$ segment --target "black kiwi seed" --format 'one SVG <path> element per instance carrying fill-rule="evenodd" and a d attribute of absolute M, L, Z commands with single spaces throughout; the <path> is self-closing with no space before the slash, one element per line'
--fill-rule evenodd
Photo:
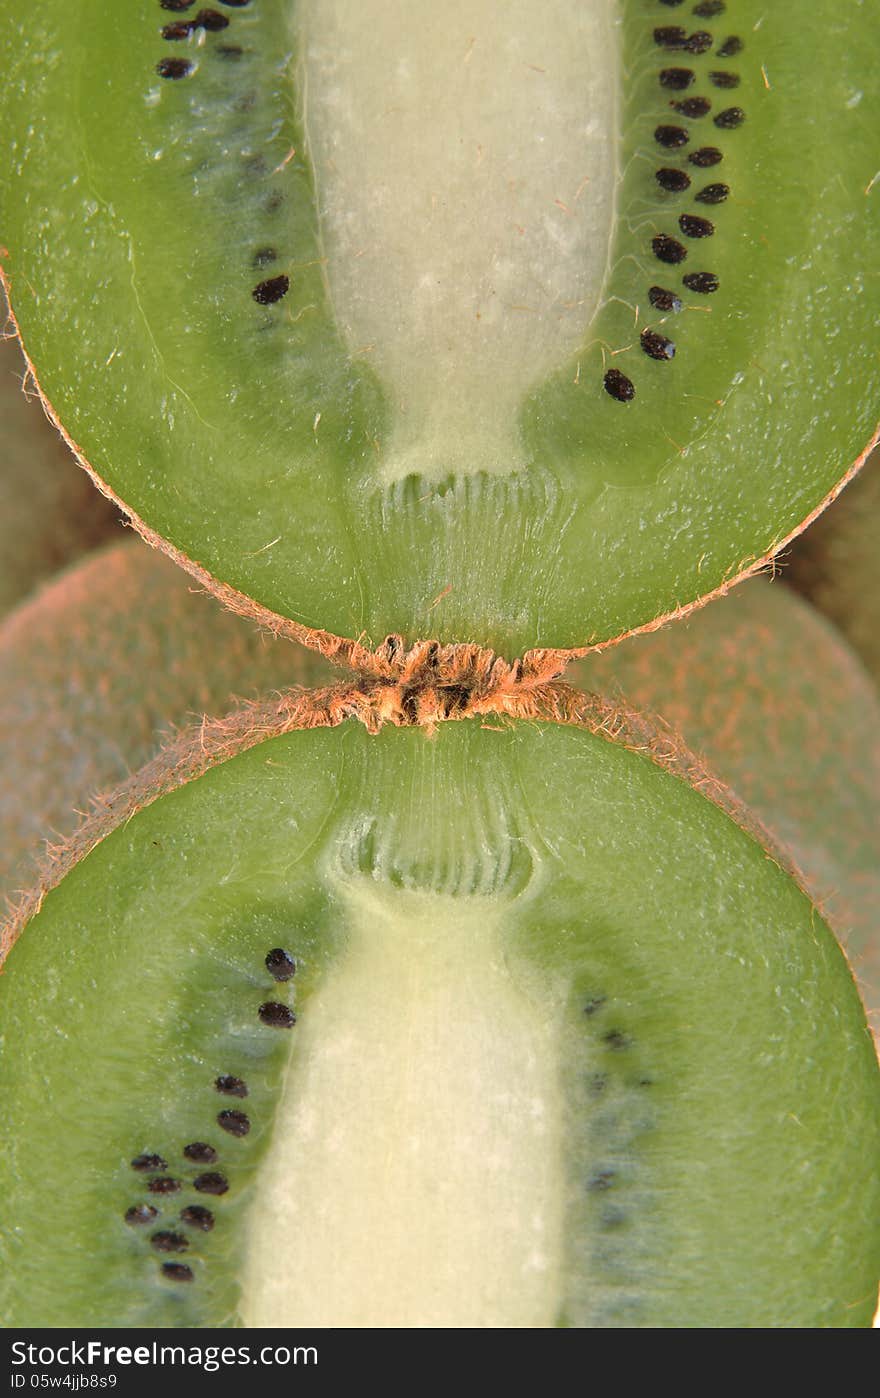
<path fill-rule="evenodd" d="M 691 119 L 697 119 L 707 115 L 711 108 L 711 102 L 703 97 L 694 97 L 673 104 L 676 111 Z"/>
<path fill-rule="evenodd" d="M 222 1075 L 215 1080 L 215 1088 L 218 1092 L 240 1098 L 248 1097 L 248 1089 L 246 1084 L 242 1079 L 229 1075 Z"/>
<path fill-rule="evenodd" d="M 657 286 L 653 286 L 649 289 L 648 297 L 652 306 L 665 312 L 679 312 L 683 306 L 680 298 L 671 291 Z"/>
<path fill-rule="evenodd" d="M 192 1183 L 196 1191 L 220 1197 L 228 1191 L 229 1187 L 228 1181 L 221 1173 L 208 1172 L 198 1176 Z"/>
<path fill-rule="evenodd" d="M 160 1155 L 144 1153 L 138 1156 L 131 1161 L 131 1168 L 137 1171 L 156 1171 L 168 1169 L 167 1163 Z"/>
<path fill-rule="evenodd" d="M 714 147 L 702 147 L 688 154 L 688 158 L 690 163 L 701 168 L 709 168 L 721 162 L 723 158 L 722 152 Z"/>
<path fill-rule="evenodd" d="M 641 333 L 640 341 L 643 351 L 650 357 L 656 360 L 663 361 L 671 360 L 675 354 L 675 344 L 668 338 L 647 328 Z"/>
<path fill-rule="evenodd" d="M 724 89 L 730 89 L 738 87 L 741 80 L 739 74 L 725 71 L 714 71 L 709 73 L 710 82 L 716 87 Z"/>
<path fill-rule="evenodd" d="M 258 1013 L 262 1022 L 269 1027 L 286 1028 L 291 1028 L 296 1021 L 296 1016 L 288 1006 L 275 1002 L 265 1002 L 260 1005 Z"/>
<path fill-rule="evenodd" d="M 198 1163 L 214 1163 L 218 1157 L 216 1149 L 208 1143 L 200 1142 L 193 1142 L 186 1145 L 183 1149 L 183 1155 L 189 1160 Z"/>
<path fill-rule="evenodd" d="M 616 1178 L 616 1171 L 612 1169 L 605 1169 L 596 1172 L 590 1177 L 587 1187 L 591 1192 L 601 1192 L 611 1188 Z"/>
<path fill-rule="evenodd" d="M 671 8 L 677 6 L 683 2 L 683 0 L 660 0 L 660 3 L 665 5 Z"/>
<path fill-rule="evenodd" d="M 673 265 L 681 263 L 687 256 L 687 250 L 683 245 L 673 238 L 663 233 L 652 238 L 652 249 L 657 259 L 665 263 Z"/>
<path fill-rule="evenodd" d="M 240 46 L 234 45 L 217 45 L 215 52 L 223 59 L 234 62 L 241 58 L 244 51 Z"/>
<path fill-rule="evenodd" d="M 191 8 L 196 0 L 160 0 L 160 7 L 166 11 L 175 12 L 181 12 Z"/>
<path fill-rule="evenodd" d="M 188 38 L 191 32 L 191 21 L 182 21 L 165 25 L 161 30 L 161 37 L 166 40 L 172 41 L 179 40 L 184 40 Z"/>
<path fill-rule="evenodd" d="M 714 124 L 721 129 L 733 129 L 741 125 L 745 118 L 745 113 L 741 108 L 734 106 L 723 111 L 714 117 Z"/>
<path fill-rule="evenodd" d="M 276 981 L 283 982 L 289 981 L 294 975 L 296 971 L 296 962 L 287 951 L 277 948 L 270 951 L 265 958 L 265 964 L 270 973 Z"/>
<path fill-rule="evenodd" d="M 250 0 L 220 0 L 223 4 L 230 8 L 240 8 L 244 7 L 250 3 Z"/>
<path fill-rule="evenodd" d="M 276 250 L 271 247 L 265 247 L 257 250 L 254 254 L 252 260 L 252 265 L 256 268 L 262 268 L 276 261 L 278 255 Z"/>
<path fill-rule="evenodd" d="M 742 40 L 737 36 L 729 36 L 723 43 L 717 51 L 718 56 L 726 58 L 735 56 L 741 52 L 744 46 Z"/>
<path fill-rule="evenodd" d="M 209 1209 L 196 1205 L 191 1205 L 183 1209 L 180 1214 L 181 1221 L 190 1226 L 206 1232 L 211 1231 L 215 1223 L 214 1215 Z"/>
<path fill-rule="evenodd" d="M 654 138 L 657 143 L 666 148 L 678 148 L 686 144 L 690 140 L 689 133 L 683 128 L 671 125 L 659 125 L 654 132 Z"/>
<path fill-rule="evenodd" d="M 149 1181 L 147 1188 L 151 1193 L 164 1195 L 179 1192 L 182 1186 L 180 1181 L 170 1177 L 158 1177 Z"/>
<path fill-rule="evenodd" d="M 246 1114 L 236 1110 L 226 1110 L 219 1112 L 217 1119 L 218 1125 L 224 1130 L 235 1137 L 242 1137 L 248 1134 L 251 1124 Z"/>
<path fill-rule="evenodd" d="M 690 86 L 695 80 L 695 73 L 689 69 L 676 67 L 661 70 L 659 77 L 660 84 L 664 87 L 675 90 L 683 90 Z"/>
<path fill-rule="evenodd" d="M 276 303 L 285 296 L 289 288 L 289 277 L 283 273 L 275 277 L 265 280 L 257 285 L 252 292 L 253 299 L 260 305 L 270 305 Z"/>
<path fill-rule="evenodd" d="M 184 1264 L 172 1262 L 166 1262 L 162 1264 L 162 1272 L 164 1276 L 170 1280 L 178 1282 L 191 1282 L 195 1279 L 191 1268 Z"/>
<path fill-rule="evenodd" d="M 704 238 L 714 235 L 715 227 L 711 221 L 698 215 L 684 214 L 679 219 L 679 225 L 683 233 L 690 238 Z"/>
<path fill-rule="evenodd" d="M 724 12 L 726 8 L 725 0 L 700 0 L 700 3 L 696 4 L 693 9 L 693 13 L 704 18 L 714 17 Z"/>
<path fill-rule="evenodd" d="M 715 274 L 708 272 L 687 273 L 683 278 L 683 284 L 690 290 L 703 294 L 709 294 L 715 292 L 719 286 L 719 279 Z"/>
<path fill-rule="evenodd" d="M 603 382 L 605 389 L 617 402 L 628 402 L 633 400 L 635 396 L 635 388 L 631 380 L 614 367 L 605 373 Z"/>
<path fill-rule="evenodd" d="M 632 1039 L 622 1031 L 618 1029 L 612 1029 L 603 1036 L 603 1040 L 609 1048 L 615 1051 L 622 1051 L 628 1049 L 632 1046 Z"/>
<path fill-rule="evenodd" d="M 654 29 L 653 34 L 654 43 L 660 47 L 671 48 L 682 48 L 687 39 L 687 34 L 685 29 L 679 26 L 662 26 Z"/>
<path fill-rule="evenodd" d="M 713 36 L 709 33 L 705 31 L 696 31 L 689 36 L 683 47 L 689 52 L 695 54 L 703 54 L 711 48 L 713 41 Z"/>
<path fill-rule="evenodd" d="M 601 1009 L 606 1003 L 607 996 L 593 996 L 586 1001 L 583 1007 L 583 1012 L 586 1016 L 591 1017 Z"/>
<path fill-rule="evenodd" d="M 160 77 L 167 79 L 181 79 L 187 76 L 193 69 L 193 63 L 187 59 L 174 57 L 167 57 L 160 60 L 156 65 L 156 71 Z"/>
<path fill-rule="evenodd" d="M 187 1250 L 189 1246 L 189 1240 L 183 1235 L 169 1231 L 161 1231 L 152 1235 L 150 1239 L 151 1246 L 157 1251 L 166 1252 L 182 1252 Z"/>
<path fill-rule="evenodd" d="M 677 192 L 687 189 L 690 185 L 690 177 L 683 171 L 672 168 L 660 168 L 655 173 L 655 178 L 662 188 L 668 191 Z"/>
<path fill-rule="evenodd" d="M 730 191 L 729 186 L 723 183 L 714 183 L 706 186 L 698 192 L 695 196 L 696 201 L 713 205 L 719 204 L 723 202 L 728 198 Z"/>
<path fill-rule="evenodd" d="M 151 1205 L 145 1204 L 139 1204 L 131 1207 L 127 1210 L 124 1216 L 125 1222 L 131 1226 L 140 1226 L 148 1223 L 158 1216 L 158 1210 Z"/>
<path fill-rule="evenodd" d="M 204 9 L 199 11 L 192 22 L 194 28 L 200 27 L 210 32 L 217 32 L 226 28 L 230 22 L 228 18 L 217 11 L 212 9 Z"/>

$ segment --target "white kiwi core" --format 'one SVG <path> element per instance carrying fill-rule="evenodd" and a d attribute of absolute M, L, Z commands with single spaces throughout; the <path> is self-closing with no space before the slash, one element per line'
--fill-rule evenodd
<path fill-rule="evenodd" d="M 453 472 L 508 471 L 525 465 L 516 423 L 523 396 L 577 350 L 597 306 L 606 270 L 614 215 L 618 65 L 613 0 L 504 0 L 305 0 L 297 8 L 308 146 L 314 163 L 331 299 L 351 352 L 373 364 L 393 404 L 393 429 L 382 458 L 386 482 L 414 473 L 436 478 Z"/>
<path fill-rule="evenodd" d="M 243 1281 L 242 1319 L 248 1327 L 530 1327 L 555 1325 L 560 1308 L 563 1253 L 563 1106 L 557 1075 L 559 1056 L 546 1003 L 512 971 L 504 951 L 502 902 L 399 890 L 361 878 L 349 885 L 348 952 L 327 975 L 295 1030 L 296 1041 L 267 1159 L 257 1180 Z"/>

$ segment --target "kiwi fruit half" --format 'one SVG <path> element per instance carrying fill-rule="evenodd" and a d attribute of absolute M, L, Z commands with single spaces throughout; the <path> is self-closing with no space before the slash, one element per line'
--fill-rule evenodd
<path fill-rule="evenodd" d="M 416 4 L 393 0 L 255 0 L 203 9 L 139 0 L 112 12 L 99 0 L 8 0 L 2 38 L 2 263 L 20 333 L 43 390 L 83 461 L 183 562 L 301 626 L 379 642 L 387 632 L 473 641 L 510 655 L 535 646 L 577 648 L 647 625 L 722 587 L 779 547 L 836 488 L 875 432 L 880 383 L 864 269 L 879 258 L 874 121 L 880 78 L 880 32 L 860 5 L 749 1 L 671 6 L 658 0 Z"/>
<path fill-rule="evenodd" d="M 662 734 L 597 701 L 580 700 L 577 725 L 444 723 L 433 742 L 413 728 L 369 735 L 361 725 L 282 733 L 269 705 L 235 723 L 201 728 L 117 797 L 61 860 L 4 968 L 1 1314 L 13 1325 L 544 1327 L 858 1326 L 871 1323 L 878 1271 L 878 1064 L 847 962 L 814 907 L 764 848 L 694 785 L 700 767 Z"/>

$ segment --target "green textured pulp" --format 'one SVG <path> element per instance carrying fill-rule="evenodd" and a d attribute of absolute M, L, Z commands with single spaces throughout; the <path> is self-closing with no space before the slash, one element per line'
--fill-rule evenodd
<path fill-rule="evenodd" d="M 494 733 L 468 722 L 444 725 L 435 741 L 409 730 L 369 737 L 360 727 L 297 733 L 265 743 L 154 803 L 105 839 L 50 896 L 11 954 L 2 980 L 4 1137 L 0 1311 L 8 1325 L 234 1325 L 254 1313 L 244 1278 L 306 1268 L 306 1290 L 328 1262 L 281 1232 L 269 1255 L 244 1255 L 266 1192 L 261 1163 L 286 1129 L 278 1094 L 306 1097 L 338 1030 L 347 1046 L 337 1076 L 361 1072 L 362 1092 L 387 1093 L 388 1140 L 409 1074 L 420 1075 L 429 998 L 441 1032 L 454 1038 L 485 1015 L 496 1041 L 530 1026 L 542 1043 L 559 1127 L 554 1195 L 533 1202 L 557 1222 L 535 1323 L 580 1326 L 853 1326 L 870 1324 L 878 1279 L 878 1068 L 857 994 L 840 951 L 807 899 L 758 846 L 714 806 L 644 757 L 583 732 L 536 724 Z M 406 1053 L 376 1067 L 384 1032 L 401 1010 L 383 976 L 382 930 L 370 910 L 404 908 L 409 900 L 499 931 L 487 958 L 499 1001 L 465 1008 L 469 962 L 482 933 L 424 987 L 414 951 Z M 211 1233 L 188 1232 L 189 1283 L 164 1278 L 147 1229 L 127 1226 L 125 1210 L 147 1200 L 162 1210 L 154 1227 L 174 1230 L 182 1206 L 209 1205 L 217 1220 Z M 387 1269 L 395 1272 L 396 1225 L 369 1190 L 356 1214 L 368 1244 L 362 1292 L 381 1309 Z M 468 1087 L 452 1081 L 447 1136 L 432 1139 L 426 1167 L 444 1169 L 465 1118 Z M 333 1145 L 332 1093 L 294 1152 L 313 1192 L 309 1152 Z M 143 1152 L 160 1154 L 182 1190 L 157 1197 L 128 1162 Z M 371 1014 L 347 1027 L 332 1022 L 335 988 L 353 974 Z M 290 1032 L 266 1027 L 257 1011 L 266 1000 L 294 1004 L 298 1020 Z M 274 946 L 288 949 L 299 969 L 285 986 L 272 982 L 263 959 Z M 218 1130 L 217 1112 L 244 1108 L 252 1129 L 241 1139 Z M 215 1199 L 192 1188 L 201 1170 L 223 1171 L 231 1188 Z M 215 1145 L 216 1165 L 191 1166 L 180 1153 L 191 1140 Z M 247 1080 L 247 1099 L 223 1098 L 212 1085 L 220 1073 Z M 511 1167 L 486 1153 L 490 1211 L 505 1212 L 491 1172 Z M 474 1203 L 436 1197 L 442 1229 Z M 330 1290 L 338 1324 L 350 1323 L 351 1297 Z M 331 1260 L 363 1240 L 332 1234 Z M 330 1223 L 352 1200 L 322 1199 Z M 496 1278 L 503 1304 L 521 1278 Z M 510 1028 L 494 1022 L 507 1002 L 517 1007 Z M 363 1139 L 363 1170 L 383 1141 Z M 483 1084 L 487 1113 L 504 1082 Z M 390 1309 L 379 1324 L 414 1323 Z M 455 1288 L 468 1301 L 469 1270 Z M 474 1296 L 472 1324 L 486 1321 Z"/>

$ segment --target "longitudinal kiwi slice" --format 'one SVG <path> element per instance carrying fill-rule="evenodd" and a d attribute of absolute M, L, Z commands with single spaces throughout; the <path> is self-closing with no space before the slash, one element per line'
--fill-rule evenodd
<path fill-rule="evenodd" d="M 0 1311 L 8 1324 L 571 1326 L 856 1326 L 870 1323 L 880 1270 L 878 1068 L 857 994 L 841 952 L 807 899 L 759 845 L 715 805 L 647 756 L 584 729 L 541 723 L 492 731 L 466 721 L 443 725 L 434 742 L 416 730 L 294 732 L 255 746 L 152 802 L 97 845 L 50 894 L 11 952 L 2 979 L 4 1137 Z M 174 780 L 206 763 L 196 744 Z"/>
<path fill-rule="evenodd" d="M 144 0 L 110 11 L 98 0 L 10 0 L 2 34 L 3 263 L 21 333 L 46 395 L 91 466 L 150 527 L 210 574 L 296 622 L 379 641 L 387 631 L 475 640 L 511 655 L 533 645 L 575 647 L 635 628 L 705 595 L 779 545 L 839 482 L 875 430 L 880 372 L 870 339 L 876 310 L 863 270 L 879 257 L 874 116 L 880 67 L 880 29 L 863 6 L 732 0 L 708 8 L 649 0 L 415 4 L 394 0 L 294 0 L 174 9 Z"/>

